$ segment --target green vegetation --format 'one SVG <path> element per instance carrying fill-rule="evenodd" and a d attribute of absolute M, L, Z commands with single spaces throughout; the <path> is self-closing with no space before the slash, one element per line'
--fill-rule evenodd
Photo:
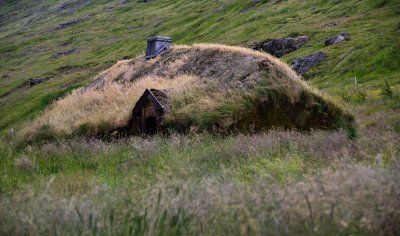
<path fill-rule="evenodd" d="M 109 0 L 20 0 L 4 2 L 0 9 L 0 235 L 264 235 L 400 235 L 400 207 L 399 163 L 400 150 L 400 2 L 396 0 L 327 0 L 195 1 L 152 0 L 148 2 Z M 39 141 L 51 137 L 51 141 L 29 144 L 17 138 L 10 129 L 19 130 L 38 116 L 49 104 L 77 88 L 88 84 L 96 75 L 119 60 L 133 58 L 145 52 L 145 38 L 154 35 L 173 36 L 175 44 L 189 44 L 203 42 L 242 45 L 269 38 L 308 35 L 311 41 L 299 50 L 283 56 L 282 61 L 290 62 L 295 58 L 320 50 L 327 54 L 327 60 L 303 76 L 309 84 L 344 102 L 357 121 L 357 130 L 351 130 L 354 139 L 349 139 L 345 131 L 306 131 L 272 130 L 267 132 L 220 136 L 208 133 L 147 138 L 136 137 L 105 140 L 76 137 L 61 140 L 51 134 L 51 127 L 42 126 Z M 204 117 L 188 117 L 202 121 L 233 113 L 237 102 L 223 105 L 217 113 L 203 113 Z M 328 47 L 324 45 L 325 38 L 341 32 L 350 32 L 351 41 Z M 27 82 L 31 78 L 46 78 L 45 82 L 31 88 Z M 77 132 L 85 133 L 92 128 L 89 122 L 83 122 Z M 55 54 L 77 48 L 79 53 L 61 56 Z M 178 77 L 176 81 L 164 81 L 166 86 L 184 83 Z M 173 100 L 173 105 L 184 107 L 186 100 Z M 101 118 L 103 112 L 94 117 L 87 117 L 87 121 Z M 242 103 L 254 102 L 251 97 Z M 142 86 L 152 85 L 150 79 Z M 59 114 L 69 114 L 61 108 Z M 297 114 L 300 119 L 308 114 Z M 261 86 L 259 94 L 265 94 Z"/>
<path fill-rule="evenodd" d="M 151 235 L 155 234 L 186 235 L 190 234 L 219 235 L 223 233 L 236 234 L 333 235 L 342 234 L 365 235 L 396 234 L 400 217 L 399 206 L 399 149 L 400 135 L 392 122 L 400 120 L 398 114 L 391 112 L 369 116 L 360 110 L 359 115 L 363 121 L 358 140 L 349 140 L 345 133 L 316 131 L 309 133 L 275 130 L 267 133 L 221 137 L 208 134 L 189 136 L 176 135 L 143 139 L 139 137 L 108 142 L 95 139 L 73 139 L 22 147 L 17 140 L 0 144 L 0 224 L 1 234 L 116 234 Z"/>

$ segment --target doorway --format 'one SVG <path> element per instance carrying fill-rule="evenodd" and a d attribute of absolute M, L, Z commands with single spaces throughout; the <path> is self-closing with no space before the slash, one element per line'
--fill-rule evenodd
<path fill-rule="evenodd" d="M 147 135 L 153 135 L 157 133 L 157 121 L 156 117 L 152 116 L 145 118 L 145 128 L 144 133 Z"/>

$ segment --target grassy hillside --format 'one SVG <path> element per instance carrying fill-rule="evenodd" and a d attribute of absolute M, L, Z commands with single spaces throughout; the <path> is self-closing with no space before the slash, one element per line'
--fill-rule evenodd
<path fill-rule="evenodd" d="M 91 1 L 87 0 L 61 1 L 6 1 L 0 7 L 0 114 L 0 130 L 19 126 L 22 122 L 31 119 L 46 107 L 52 101 L 77 87 L 88 83 L 93 76 L 120 59 L 134 57 L 145 52 L 146 37 L 153 35 L 167 35 L 173 37 L 176 44 L 190 44 L 200 42 L 211 42 L 235 45 L 244 44 L 263 39 L 300 34 L 308 35 L 311 41 L 301 49 L 284 57 L 283 60 L 290 62 L 293 58 L 319 50 L 328 53 L 328 60 L 307 75 L 313 85 L 333 93 L 352 87 L 353 79 L 356 76 L 362 89 L 375 89 L 381 87 L 386 79 L 392 87 L 399 84 L 399 61 L 400 39 L 399 2 L 395 0 L 370 1 L 261 1 L 257 3 L 250 1 L 161 1 L 156 0 L 147 2 L 133 1 Z M 324 47 L 323 42 L 326 37 L 342 31 L 350 32 L 352 40 L 334 47 Z M 43 78 L 47 81 L 31 89 L 26 83 L 31 78 Z M 74 54 L 65 55 L 68 51 Z"/>
<path fill-rule="evenodd" d="M 128 0 L 0 0 L 0 235 L 400 235 L 400 69 L 400 2 L 396 0 L 277 0 L 243 1 L 218 0 L 178 1 L 156 0 L 145 1 Z M 71 124 L 71 120 L 95 123 L 104 119 L 116 125 L 124 123 L 128 110 L 136 101 L 136 93 L 127 93 L 115 84 L 100 93 L 94 90 L 84 96 L 76 88 L 90 84 L 95 76 L 117 62 L 124 59 L 105 73 L 105 79 L 114 80 L 117 76 L 112 72 L 123 70 L 128 74 L 135 71 L 127 64 L 145 51 L 146 37 L 154 35 L 172 36 L 178 45 L 209 42 L 233 45 L 243 45 L 270 38 L 303 35 L 310 36 L 310 41 L 300 49 L 284 56 L 282 60 L 289 63 L 295 58 L 320 50 L 327 54 L 327 59 L 304 76 L 306 82 L 295 79 L 301 87 L 318 88 L 346 105 L 357 121 L 357 138 L 350 140 L 344 131 L 309 130 L 305 132 L 275 129 L 265 132 L 221 135 L 205 132 L 187 135 L 174 133 L 168 136 L 134 137 L 107 140 L 82 136 L 30 144 L 9 132 L 10 128 L 34 127 L 44 121 L 72 133 L 80 124 Z M 180 90 L 193 89 L 194 75 L 185 75 L 171 80 L 149 77 L 134 85 L 133 92 L 155 84 Z M 191 119 L 206 118 L 209 106 L 190 102 L 184 97 L 176 103 L 180 111 L 198 111 Z M 343 31 L 351 33 L 351 41 L 326 48 L 324 41 L 326 37 Z M 28 80 L 39 77 L 45 81 L 31 88 Z M 233 106 L 241 104 L 223 94 L 222 98 Z M 93 104 L 101 106 L 106 110 L 91 111 Z M 68 94 L 45 111 L 46 106 Z M 256 86 L 262 92 L 270 86 Z M 212 93 L 206 86 L 202 95 Z M 158 74 L 148 70 L 150 77 Z"/>

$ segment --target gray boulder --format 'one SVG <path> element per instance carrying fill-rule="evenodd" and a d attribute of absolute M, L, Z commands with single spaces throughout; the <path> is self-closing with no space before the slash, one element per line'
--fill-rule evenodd
<path fill-rule="evenodd" d="M 92 0 L 71 0 L 67 1 L 61 1 L 64 2 L 60 5 L 58 7 L 56 10 L 57 12 L 67 14 L 71 14 L 82 8 L 91 3 Z"/>
<path fill-rule="evenodd" d="M 283 38 L 268 40 L 258 43 L 256 43 L 251 47 L 255 50 L 260 50 L 268 53 L 276 57 L 280 57 L 286 54 L 294 51 L 298 49 L 308 42 L 309 38 L 306 36 L 297 36 L 299 37 L 289 38 Z"/>
<path fill-rule="evenodd" d="M 45 81 L 45 79 L 43 78 L 33 78 L 35 79 L 30 79 L 29 81 L 29 85 L 32 87 L 37 85 Z"/>
<path fill-rule="evenodd" d="M 72 26 L 78 24 L 82 22 L 90 19 L 93 15 L 94 14 L 89 14 L 82 17 L 74 19 L 58 24 L 57 26 L 50 30 L 50 32 L 58 30 L 61 30 Z"/>
<path fill-rule="evenodd" d="M 55 30 L 59 30 L 64 29 L 68 27 L 72 26 L 81 22 L 83 20 L 81 19 L 72 19 L 74 20 L 67 21 L 59 24 L 55 29 Z"/>
<path fill-rule="evenodd" d="M 345 32 L 344 32 L 337 35 L 332 36 L 326 39 L 325 44 L 327 46 L 338 44 L 350 39 L 350 34 Z"/>
<path fill-rule="evenodd" d="M 328 56 L 324 53 L 319 51 L 310 55 L 309 55 L 295 59 L 292 63 L 292 67 L 298 74 L 303 75 L 313 67 L 317 65 Z"/>

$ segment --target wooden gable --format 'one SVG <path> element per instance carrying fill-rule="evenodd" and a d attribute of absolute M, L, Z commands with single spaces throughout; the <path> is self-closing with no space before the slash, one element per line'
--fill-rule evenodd
<path fill-rule="evenodd" d="M 142 96 L 141 96 L 133 109 L 133 113 L 136 114 L 141 114 L 143 106 L 144 107 L 148 101 L 151 101 L 156 111 L 160 111 L 164 109 L 163 105 L 160 102 L 149 89 L 146 89 Z"/>
<path fill-rule="evenodd" d="M 138 100 L 132 111 L 132 121 L 131 123 L 133 128 L 139 131 L 140 134 L 150 135 L 158 133 L 160 130 L 160 125 L 164 112 L 164 106 L 161 104 L 160 99 L 163 99 L 163 96 L 167 96 L 162 92 L 154 89 L 146 89 L 142 96 Z M 158 100 L 157 96 L 160 98 Z"/>

